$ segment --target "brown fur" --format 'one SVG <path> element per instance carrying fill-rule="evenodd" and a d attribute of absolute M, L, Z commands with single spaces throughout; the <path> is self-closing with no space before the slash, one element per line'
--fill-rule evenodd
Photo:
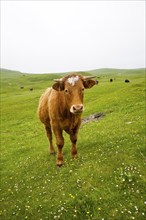
<path fill-rule="evenodd" d="M 72 143 L 71 153 L 73 157 L 77 156 L 77 150 L 76 145 L 79 128 L 81 124 L 81 116 L 83 109 L 83 88 L 90 88 L 97 83 L 95 80 L 89 80 L 85 81 L 83 76 L 79 75 L 79 80 L 73 85 L 67 82 L 68 78 L 77 76 L 77 74 L 73 74 L 67 76 L 63 78 L 61 82 L 56 82 L 52 87 L 47 89 L 40 99 L 38 109 L 38 115 L 41 121 L 45 127 L 47 136 L 49 140 L 50 146 L 50 152 L 51 154 L 55 152 L 52 142 L 52 131 L 54 132 L 56 139 L 57 148 L 58 148 L 56 160 L 56 164 L 60 167 L 63 163 L 63 158 L 62 149 L 64 145 L 63 130 L 67 132 L 70 136 L 70 139 Z"/>

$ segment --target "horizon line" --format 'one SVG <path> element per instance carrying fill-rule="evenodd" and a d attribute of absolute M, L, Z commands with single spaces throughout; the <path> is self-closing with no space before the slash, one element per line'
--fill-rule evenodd
<path fill-rule="evenodd" d="M 19 72 L 23 74 L 55 74 L 66 73 L 70 73 L 77 72 L 75 73 L 81 72 L 79 73 L 84 72 L 89 72 L 97 70 L 111 69 L 112 70 L 135 70 L 142 69 L 146 69 L 146 67 L 142 67 L 130 68 L 116 68 L 110 67 L 96 68 L 88 70 L 77 70 L 73 71 L 75 70 L 70 71 L 66 71 L 54 72 L 24 72 L 19 70 L 9 69 L 1 67 L 0 68 L 0 73 L 2 69 L 3 70 L 11 71 L 15 72 Z"/>

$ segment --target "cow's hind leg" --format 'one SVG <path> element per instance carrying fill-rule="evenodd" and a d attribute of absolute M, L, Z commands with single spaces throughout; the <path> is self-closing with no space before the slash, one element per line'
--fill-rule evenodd
<path fill-rule="evenodd" d="M 49 125 L 45 125 L 45 128 L 46 132 L 49 142 L 49 150 L 50 154 L 55 154 L 54 145 L 53 147 L 52 138 L 52 134 L 51 127 Z"/>

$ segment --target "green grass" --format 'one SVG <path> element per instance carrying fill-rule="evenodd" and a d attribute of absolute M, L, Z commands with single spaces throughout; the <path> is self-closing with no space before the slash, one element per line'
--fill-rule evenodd
<path fill-rule="evenodd" d="M 146 156 L 145 135 L 146 131 L 145 126 L 145 69 L 133 70 L 120 70 L 106 69 L 91 72 L 99 77 L 99 85 L 85 91 L 85 111 L 82 117 L 86 117 L 93 113 L 104 112 L 105 116 L 100 121 L 92 122 L 82 125 L 79 133 L 78 142 L 78 159 L 72 160 L 70 153 L 70 143 L 68 135 L 64 133 L 65 137 L 64 155 L 65 157 L 65 165 L 60 168 L 56 167 L 55 162 L 55 156 L 50 156 L 48 152 L 48 144 L 42 124 L 39 121 L 36 114 L 39 97 L 46 88 L 52 85 L 53 79 L 61 76 L 56 74 L 49 75 L 45 74 L 41 75 L 24 74 L 7 71 L 7 75 L 2 69 L 1 78 L 1 213 L 1 220 L 19 220 L 23 219 L 36 220 L 54 219 L 67 220 L 129 220 L 131 219 L 142 220 L 146 218 Z M 130 83 L 123 83 L 126 78 L 130 79 Z M 110 77 L 115 79 L 111 84 L 109 81 Z M 31 92 L 28 90 L 31 86 L 35 89 Z M 23 84 L 24 88 L 20 89 Z"/>

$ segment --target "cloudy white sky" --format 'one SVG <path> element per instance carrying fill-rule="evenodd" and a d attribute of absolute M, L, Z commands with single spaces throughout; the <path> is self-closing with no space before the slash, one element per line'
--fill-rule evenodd
<path fill-rule="evenodd" d="M 145 0 L 129 1 L 78 1 L 2 1 L 1 3 L 1 67 L 31 73 L 45 73 L 71 71 L 88 70 L 107 67 L 118 68 L 136 68 L 145 67 Z"/>

